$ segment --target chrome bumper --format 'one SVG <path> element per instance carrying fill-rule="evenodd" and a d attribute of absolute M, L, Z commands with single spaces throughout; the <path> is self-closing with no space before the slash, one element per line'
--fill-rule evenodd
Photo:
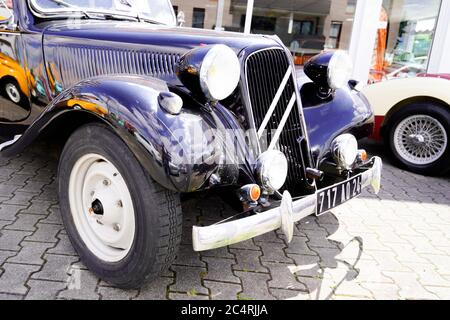
<path fill-rule="evenodd" d="M 204 251 L 218 248 L 241 242 L 255 237 L 281 228 L 285 234 L 289 243 L 292 239 L 292 236 L 295 223 L 315 213 L 316 207 L 317 196 L 314 194 L 293 202 L 289 193 L 285 191 L 280 207 L 274 208 L 265 212 L 241 219 L 228 222 L 220 223 L 206 227 L 193 226 L 193 247 L 195 251 Z M 378 156 L 370 160 L 373 162 L 373 167 L 362 173 L 362 184 L 363 188 L 372 187 L 377 194 L 381 187 L 381 181 L 382 161 Z"/>

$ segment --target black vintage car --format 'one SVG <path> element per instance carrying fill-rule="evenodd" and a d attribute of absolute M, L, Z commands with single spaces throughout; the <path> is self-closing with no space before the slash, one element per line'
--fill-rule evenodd
<path fill-rule="evenodd" d="M 15 0 L 10 8 L 1 0 L 0 52 L 21 71 L 5 71 L 0 84 L 5 97 L 0 104 L 1 155 L 9 156 L 20 152 L 38 138 L 54 139 L 62 144 L 58 176 L 60 207 L 67 233 L 85 265 L 102 278 L 120 287 L 136 287 L 168 267 L 176 256 L 182 230 L 180 195 L 212 189 L 233 190 L 241 209 L 234 216 L 210 226 L 194 226 L 192 230 L 194 251 L 204 251 L 230 245 L 280 228 L 291 242 L 295 223 L 312 214 L 320 215 L 357 196 L 370 184 L 378 193 L 382 166 L 380 158 L 368 159 L 364 150 L 359 150 L 357 139 L 370 135 L 373 125 L 373 112 L 355 82 L 350 80 L 351 62 L 344 52 L 325 53 L 312 59 L 303 70 L 310 79 L 299 83 L 290 53 L 277 37 L 248 35 L 176 27 L 176 19 L 169 0 L 124 1 L 120 0 Z"/>

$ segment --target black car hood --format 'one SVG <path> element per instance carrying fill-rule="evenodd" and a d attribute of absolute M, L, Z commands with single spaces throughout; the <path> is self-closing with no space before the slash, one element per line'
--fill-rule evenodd
<path fill-rule="evenodd" d="M 214 44 L 224 44 L 229 46 L 234 49 L 237 53 L 246 47 L 255 46 L 261 47 L 276 46 L 280 45 L 275 40 L 270 37 L 264 36 L 246 35 L 242 33 L 230 32 L 219 32 L 211 30 L 175 27 L 170 27 L 148 23 L 109 21 L 85 21 L 87 22 L 75 23 L 66 22 L 55 25 L 54 24 L 45 30 L 45 35 L 54 36 L 76 38 L 82 39 L 87 44 L 91 41 L 106 41 L 111 42 L 148 45 L 153 47 L 170 48 L 178 48 L 176 51 L 189 50 L 198 46 Z"/>

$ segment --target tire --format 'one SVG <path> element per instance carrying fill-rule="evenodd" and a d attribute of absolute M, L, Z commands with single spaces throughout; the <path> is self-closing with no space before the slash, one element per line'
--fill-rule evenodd
<path fill-rule="evenodd" d="M 64 224 L 72 244 L 83 262 L 92 272 L 102 279 L 121 288 L 137 288 L 164 272 L 171 264 L 176 256 L 181 239 L 182 225 L 182 215 L 179 195 L 163 188 L 155 182 L 143 168 L 122 140 L 108 128 L 100 124 L 89 124 L 77 130 L 69 139 L 63 150 L 58 169 L 59 193 L 61 212 Z M 88 209 L 91 195 L 94 200 Z M 103 185 L 95 182 L 103 179 Z"/>
<path fill-rule="evenodd" d="M 448 172 L 450 169 L 450 109 L 431 101 L 413 103 L 404 107 L 390 118 L 389 122 L 386 129 L 385 141 L 388 146 L 390 151 L 399 165 L 415 173 L 423 175 L 439 175 Z M 429 151 L 432 145 L 434 151 Z M 419 128 L 419 130 L 413 129 L 414 128 Z"/>
<path fill-rule="evenodd" d="M 7 78 L 3 83 L 3 88 L 2 88 L 5 95 L 9 100 L 18 105 L 24 107 L 22 108 L 27 109 L 27 99 L 26 97 L 21 90 L 19 85 L 17 81 L 16 80 L 12 78 Z"/>

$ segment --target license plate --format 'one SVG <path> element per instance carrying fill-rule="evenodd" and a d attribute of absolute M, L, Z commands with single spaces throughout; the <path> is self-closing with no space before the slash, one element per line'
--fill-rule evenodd
<path fill-rule="evenodd" d="M 322 190 L 317 193 L 317 200 L 316 215 L 320 215 L 327 212 L 336 207 L 358 196 L 362 193 L 362 175 L 358 175 L 349 180 L 342 183 L 337 184 L 331 187 Z"/>

